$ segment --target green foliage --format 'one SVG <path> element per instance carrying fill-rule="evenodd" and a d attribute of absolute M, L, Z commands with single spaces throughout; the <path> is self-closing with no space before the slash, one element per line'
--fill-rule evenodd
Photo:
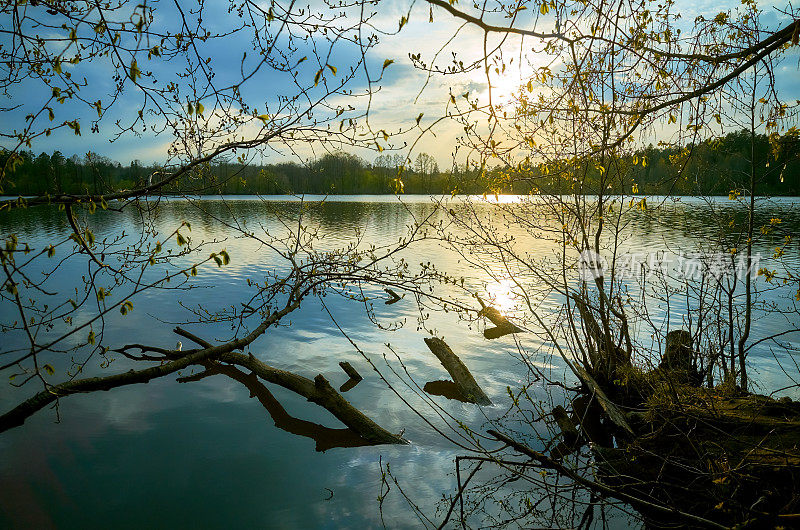
<path fill-rule="evenodd" d="M 422 152 L 412 161 L 398 154 L 380 154 L 371 165 L 353 154 L 334 152 L 303 166 L 293 163 L 253 165 L 220 161 L 167 187 L 167 193 L 224 194 L 275 194 L 298 193 L 327 194 L 381 194 L 402 192 L 408 194 L 477 194 L 546 192 L 551 193 L 570 193 L 574 191 L 572 178 L 565 178 L 563 170 L 568 161 L 525 170 L 497 167 L 492 169 L 457 166 L 445 172 L 440 171 L 433 157 Z M 650 146 L 622 158 L 623 164 L 595 164 L 588 169 L 582 187 L 585 193 L 597 193 L 601 176 L 608 182 L 625 182 L 609 192 L 613 193 L 694 195 L 699 194 L 740 196 L 739 190 L 747 186 L 750 146 L 749 132 L 739 131 L 713 141 L 704 141 L 684 149 Z M 4 183 L 6 194 L 33 195 L 51 193 L 103 193 L 144 186 L 150 176 L 161 169 L 155 166 L 145 166 L 136 160 L 125 166 L 94 153 L 84 158 L 66 158 L 59 152 L 37 155 L 27 151 L 17 154 L 0 151 L 0 168 L 8 157 L 14 157 Z M 760 193 L 772 195 L 800 195 L 800 143 L 796 136 L 788 134 L 781 138 L 756 135 L 756 152 Z"/>
<path fill-rule="evenodd" d="M 647 195 L 705 195 L 728 196 L 732 199 L 738 198 L 749 185 L 750 152 L 751 148 L 749 131 L 738 131 L 714 140 L 708 140 L 682 148 L 649 146 L 621 158 L 606 168 L 598 164 L 589 168 L 581 182 L 581 189 L 577 190 L 568 168 L 570 161 L 563 161 L 525 171 L 510 171 L 510 179 L 514 182 L 513 190 L 519 194 L 537 190 L 559 194 L 579 191 L 590 194 L 598 193 L 601 179 L 607 184 L 611 183 L 611 189 L 604 189 L 607 194 L 629 193 Z M 756 174 L 759 195 L 794 196 L 800 195 L 800 143 L 795 135 L 788 134 L 778 140 L 759 133 L 755 138 Z M 643 210 L 646 204 L 640 203 Z"/>

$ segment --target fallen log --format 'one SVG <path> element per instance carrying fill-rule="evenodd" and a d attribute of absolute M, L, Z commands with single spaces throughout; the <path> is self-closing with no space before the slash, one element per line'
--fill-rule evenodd
<path fill-rule="evenodd" d="M 331 448 L 375 445 L 375 443 L 365 439 L 349 428 L 331 428 L 312 422 L 296 418 L 289 414 L 264 384 L 259 381 L 255 373 L 246 374 L 234 366 L 218 363 L 207 363 L 206 370 L 197 374 L 179 378 L 178 382 L 184 383 L 201 380 L 207 377 L 219 374 L 229 377 L 245 386 L 250 392 L 250 398 L 255 397 L 268 412 L 276 427 L 289 433 L 309 438 L 315 441 L 315 449 L 319 452 L 324 452 Z"/>
<path fill-rule="evenodd" d="M 433 395 L 445 397 L 448 399 L 456 400 L 469 403 L 470 401 L 463 394 L 458 386 L 453 381 L 447 380 L 428 381 L 424 386 L 423 389 L 426 393 Z"/>
<path fill-rule="evenodd" d="M 480 297 L 475 295 L 482 308 L 477 315 L 485 317 L 495 325 L 495 327 L 484 329 L 484 337 L 490 340 L 495 339 L 510 334 L 522 332 L 523 330 L 512 323 L 495 308 L 485 304 Z"/>
<path fill-rule="evenodd" d="M 497 326 L 490 328 L 486 328 L 484 331 L 484 337 L 487 339 L 492 340 L 509 334 L 518 333 L 522 331 L 519 327 L 507 321 L 504 325 Z"/>
<path fill-rule="evenodd" d="M 385 430 L 342 397 L 321 374 L 317 375 L 313 381 L 305 377 L 269 366 L 253 356 L 234 352 L 228 352 L 214 358 L 219 361 L 244 367 L 255 373 L 259 378 L 286 388 L 325 408 L 345 425 L 367 440 L 375 443 L 398 444 L 409 443 L 400 437 Z M 190 339 L 204 347 L 208 347 L 210 343 L 180 328 L 174 328 L 176 333 Z"/>
<path fill-rule="evenodd" d="M 460 359 L 442 339 L 435 337 L 423 339 L 431 351 L 439 360 L 450 375 L 462 394 L 468 401 L 482 406 L 487 405 L 491 405 L 491 401 L 479 386 L 466 366 Z"/>
<path fill-rule="evenodd" d="M 277 369 L 265 364 L 254 357 L 236 353 L 231 353 L 220 356 L 220 361 L 245 367 L 256 373 L 260 378 L 296 392 L 308 400 L 325 408 L 345 425 L 367 440 L 378 443 L 398 444 L 407 443 L 405 440 L 385 430 L 342 397 L 330 384 L 324 376 L 320 374 L 315 377 L 313 381 L 293 373 Z"/>
<path fill-rule="evenodd" d="M 340 366 L 347 375 L 352 379 L 360 381 L 364 378 L 360 374 L 348 361 L 338 362 Z"/>
<path fill-rule="evenodd" d="M 385 305 L 391 305 L 399 301 L 402 297 L 398 295 L 395 291 L 390 288 L 385 288 L 384 290 L 390 297 L 391 298 L 385 301 Z"/>
<path fill-rule="evenodd" d="M 349 378 L 347 381 L 340 386 L 339 391 L 340 393 L 344 393 L 350 390 L 360 383 L 362 379 L 357 379 Z"/>

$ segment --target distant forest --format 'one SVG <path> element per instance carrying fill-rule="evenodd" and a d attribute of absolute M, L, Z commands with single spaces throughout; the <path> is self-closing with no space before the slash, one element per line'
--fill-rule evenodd
<path fill-rule="evenodd" d="M 514 168 L 494 168 L 486 171 L 476 167 L 457 166 L 441 172 L 435 159 L 426 153 L 419 154 L 410 165 L 402 155 L 380 155 L 371 164 L 352 154 L 340 152 L 328 154 L 303 166 L 292 162 L 264 165 L 244 165 L 234 162 L 216 162 L 198 169 L 167 188 L 165 192 L 207 194 L 381 194 L 401 191 L 406 194 L 495 193 L 567 193 L 574 191 L 575 179 L 564 177 L 566 162 L 534 167 L 523 172 Z M 586 164 L 586 178 L 582 192 L 597 193 L 602 172 L 615 180 L 614 193 L 620 190 L 616 172 L 625 171 L 625 191 L 642 194 L 709 195 L 728 195 L 730 191 L 748 185 L 750 176 L 751 140 L 748 131 L 739 131 L 713 141 L 706 141 L 680 149 L 650 146 L 601 170 L 596 164 Z M 60 193 L 101 193 L 135 188 L 160 177 L 161 168 L 132 161 L 126 166 L 97 154 L 66 157 L 58 151 L 49 154 L 20 153 L 12 171 L 6 175 L 0 195 L 37 195 Z M 755 145 L 757 191 L 759 195 L 800 195 L 800 144 L 797 133 L 781 137 L 776 159 L 774 147 L 765 135 L 757 135 Z M 0 168 L 11 154 L 7 151 L 0 151 Z"/>

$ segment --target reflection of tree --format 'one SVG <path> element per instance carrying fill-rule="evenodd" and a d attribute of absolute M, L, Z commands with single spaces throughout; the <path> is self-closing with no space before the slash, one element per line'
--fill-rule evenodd
<path fill-rule="evenodd" d="M 296 418 L 290 415 L 264 384 L 259 381 L 255 373 L 246 374 L 241 370 L 233 366 L 216 363 L 204 363 L 205 370 L 197 374 L 180 378 L 178 382 L 187 382 L 198 381 L 214 375 L 224 375 L 240 383 L 250 391 L 250 397 L 256 397 L 268 412 L 277 427 L 289 433 L 309 438 L 316 442 L 316 451 L 323 452 L 336 447 L 355 447 L 373 445 L 377 443 L 365 439 L 349 428 L 331 428 L 312 422 Z"/>
<path fill-rule="evenodd" d="M 477 206 L 459 212 L 442 202 L 451 222 L 438 233 L 462 259 L 495 281 L 509 279 L 521 310 L 520 326 L 539 334 L 535 346 L 518 337 L 515 345 L 529 372 L 528 381 L 507 390 L 511 405 L 492 428 L 468 432 L 478 441 L 464 452 L 493 465 L 487 479 L 473 488 L 472 516 L 486 526 L 537 526 L 590 527 L 610 504 L 628 512 L 632 506 L 646 524 L 721 527 L 738 524 L 760 526 L 791 524 L 797 510 L 797 486 L 789 481 L 799 454 L 788 432 L 797 424 L 798 411 L 763 396 L 749 396 L 745 354 L 755 342 L 750 326 L 752 277 L 743 277 L 746 288 L 732 280 L 737 256 L 750 256 L 755 239 L 754 182 L 771 174 L 771 189 L 792 189 L 778 182 L 780 170 L 765 168 L 767 162 L 782 168 L 797 165 L 797 108 L 778 94 L 777 69 L 800 39 L 798 9 L 786 2 L 782 18 L 767 18 L 753 1 L 685 25 L 673 2 L 500 1 L 482 5 L 429 0 L 423 3 L 432 17 L 455 19 L 482 37 L 483 46 L 459 49 L 460 27 L 431 52 L 411 55 L 416 68 L 432 77 L 477 71 L 484 77 L 488 92 L 452 93 L 442 117 L 464 127 L 457 146 L 488 182 L 487 192 L 516 188 L 533 194 L 517 204 L 492 203 L 496 218 L 490 221 Z M 642 227 L 671 222 L 675 216 L 659 217 L 661 201 L 639 195 L 644 188 L 669 194 L 718 190 L 731 183 L 731 201 L 743 193 L 749 201 L 747 220 L 730 236 L 703 240 L 716 254 L 702 264 L 707 273 L 716 258 L 724 263 L 727 293 L 707 277 L 696 282 L 657 272 L 625 280 L 619 270 L 632 222 Z M 756 339 L 776 343 L 786 353 L 797 350 L 782 335 L 797 337 L 799 286 L 791 261 L 761 272 L 768 284 L 778 275 L 793 287 L 782 289 L 781 307 L 768 308 L 766 317 L 785 320 L 784 328 Z M 591 438 L 574 396 L 592 397 L 591 414 L 599 415 L 608 434 L 579 449 L 572 441 Z M 576 278 L 579 255 L 600 255 L 609 265 L 591 278 Z M 516 235 L 520 232 L 556 243 L 551 255 L 538 254 Z M 503 464 L 514 456 L 529 458 L 539 466 L 520 470 Z M 567 377 L 532 360 L 540 354 L 552 356 Z M 789 415 L 779 429 L 764 418 L 768 409 Z M 742 152 L 750 163 L 746 177 L 731 174 Z M 781 231 L 776 256 L 797 236 L 793 229 Z M 500 93 L 509 74 L 519 86 L 505 95 Z M 706 164 L 720 163 L 711 175 L 694 177 Z M 762 227 L 763 235 L 783 224 L 778 217 Z M 650 135 L 659 137 L 659 149 L 643 149 Z M 711 212 L 717 222 L 735 227 L 734 220 Z M 773 455 L 784 460 L 780 472 L 770 468 Z M 751 108 L 738 108 L 723 100 L 729 95 Z M 761 83 L 742 84 L 752 73 Z M 501 515 L 489 514 L 488 498 Z M 725 135 L 742 127 L 750 130 L 744 134 Z M 433 137 L 423 132 L 415 146 Z M 732 401 L 739 415 L 723 405 Z"/>

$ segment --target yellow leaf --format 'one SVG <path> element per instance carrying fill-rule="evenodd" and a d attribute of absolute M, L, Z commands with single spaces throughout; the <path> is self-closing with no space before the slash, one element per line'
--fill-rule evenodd
<path fill-rule="evenodd" d="M 141 76 L 141 72 L 139 68 L 138 67 L 136 60 L 134 59 L 131 63 L 128 74 L 131 79 L 132 79 L 135 83 L 140 76 Z"/>

